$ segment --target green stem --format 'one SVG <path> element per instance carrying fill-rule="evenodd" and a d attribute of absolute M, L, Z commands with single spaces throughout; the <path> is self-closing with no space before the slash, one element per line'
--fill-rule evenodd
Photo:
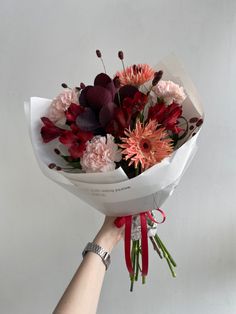
<path fill-rule="evenodd" d="M 171 273 L 173 277 L 176 277 L 176 274 L 173 268 L 173 266 L 176 267 L 176 263 L 175 263 L 172 257 L 171 258 L 170 260 L 170 255 L 169 253 L 160 239 L 157 235 L 157 233 L 154 237 L 157 243 L 157 244 L 162 251 L 163 253 L 164 258 L 165 258 L 170 269 Z M 174 262 L 174 265 L 173 263 Z"/>
<path fill-rule="evenodd" d="M 155 236 L 156 241 L 158 241 L 163 249 L 166 253 L 167 254 L 169 259 L 174 267 L 178 266 L 176 264 L 176 263 L 167 249 L 157 234 Z"/>
<path fill-rule="evenodd" d="M 170 261 L 168 257 L 166 259 L 167 262 L 173 277 L 176 277 L 176 274 Z"/>
<path fill-rule="evenodd" d="M 130 287 L 130 292 L 133 292 L 134 282 L 135 281 L 131 280 Z"/>
<path fill-rule="evenodd" d="M 119 91 L 117 92 L 119 105 L 121 106 L 121 102 L 120 95 Z"/>
<path fill-rule="evenodd" d="M 133 270 L 135 270 L 136 254 L 136 242 L 134 239 L 132 242 L 132 247 L 131 254 L 132 264 Z M 131 275 L 130 276 L 131 284 L 130 289 L 131 293 L 133 290 L 134 283 L 135 277 L 135 273 Z"/>
<path fill-rule="evenodd" d="M 139 269 L 139 240 L 137 240 L 136 243 L 136 264 L 135 277 L 135 281 L 138 281 Z"/>
<path fill-rule="evenodd" d="M 149 237 L 152 243 L 154 249 L 157 253 L 162 260 L 162 255 L 160 250 L 156 242 L 153 237 Z"/>
<path fill-rule="evenodd" d="M 146 276 L 142 276 L 142 284 L 145 284 L 146 280 Z"/>

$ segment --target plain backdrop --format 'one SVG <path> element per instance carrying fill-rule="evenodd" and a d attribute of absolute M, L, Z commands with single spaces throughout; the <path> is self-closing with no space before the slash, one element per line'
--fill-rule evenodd
<path fill-rule="evenodd" d="M 236 130 L 236 0 L 230 0 L 148 0 L 144 1 L 112 0 L 89 1 L 23 0 L 0 0 L 0 176 L 0 314 L 50 314 L 81 261 L 81 252 L 88 241 L 92 239 L 101 225 L 103 218 L 99 213 L 43 176 L 38 167 L 32 151 L 23 109 L 23 102 L 31 96 L 53 97 L 61 91 L 60 84 L 66 81 L 71 87 L 82 82 L 91 83 L 96 73 L 102 71 L 101 65 L 95 54 L 97 48 L 101 49 L 109 74 L 120 68 L 117 51 L 123 49 L 127 64 L 140 62 L 154 64 L 170 53 L 176 53 L 198 89 L 206 115 L 205 124 L 199 139 L 199 151 L 175 192 L 163 207 L 167 214 L 167 222 L 159 227 L 159 233 L 173 254 L 178 264 L 176 280 L 171 278 L 167 265 L 150 249 L 150 270 L 146 285 L 136 284 L 133 294 L 129 292 L 129 280 L 124 261 L 122 242 L 112 253 L 112 264 L 106 276 L 97 313 L 174 314 L 236 314 L 236 204 L 235 200 L 236 150 L 235 140 Z"/>

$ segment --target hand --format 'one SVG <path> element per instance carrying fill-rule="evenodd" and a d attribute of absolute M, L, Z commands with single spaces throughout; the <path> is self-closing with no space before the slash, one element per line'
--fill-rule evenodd
<path fill-rule="evenodd" d="M 114 225 L 114 221 L 117 217 L 112 217 L 106 216 L 103 224 L 100 230 L 93 241 L 95 243 L 99 245 L 107 251 L 110 253 L 115 246 L 120 240 L 123 236 L 123 226 L 122 228 L 118 228 Z"/>

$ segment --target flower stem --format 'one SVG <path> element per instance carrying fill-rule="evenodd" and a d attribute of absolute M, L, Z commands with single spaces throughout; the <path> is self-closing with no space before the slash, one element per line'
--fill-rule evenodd
<path fill-rule="evenodd" d="M 146 282 L 146 276 L 142 276 L 142 284 L 145 284 Z"/>
<path fill-rule="evenodd" d="M 139 269 L 139 240 L 137 240 L 136 243 L 136 264 L 135 277 L 135 281 L 138 281 Z"/>
<path fill-rule="evenodd" d="M 133 292 L 134 282 L 131 278 L 130 288 L 130 292 Z"/>
<path fill-rule="evenodd" d="M 159 249 L 157 244 L 153 237 L 149 237 L 153 245 L 154 250 L 155 250 L 161 259 L 163 258 L 161 253 L 160 249 Z"/>
<path fill-rule="evenodd" d="M 137 167 L 135 169 L 135 176 L 138 176 L 141 172 L 140 167 L 140 163 L 138 163 Z"/>
<path fill-rule="evenodd" d="M 176 263 L 171 255 L 161 240 L 157 234 L 155 236 L 156 240 L 157 238 L 160 244 L 163 248 L 168 256 L 168 257 L 170 260 L 173 266 L 175 267 L 177 266 Z"/>
<path fill-rule="evenodd" d="M 164 258 L 165 258 L 170 269 L 171 273 L 173 277 L 176 277 L 176 274 L 173 268 L 174 267 L 176 267 L 176 263 L 175 262 L 166 248 L 160 239 L 157 234 L 154 237 L 156 241 L 157 244 L 162 251 L 163 253 Z"/>
<path fill-rule="evenodd" d="M 176 276 L 176 274 L 170 261 L 169 258 L 166 258 L 166 260 L 167 262 L 173 277 L 175 278 Z"/>
<path fill-rule="evenodd" d="M 102 57 L 100 58 L 104 69 L 105 75 L 107 73 L 106 70 L 104 62 Z"/>
<path fill-rule="evenodd" d="M 136 241 L 134 240 L 132 240 L 132 248 L 131 252 L 132 264 L 133 270 L 135 270 L 136 258 Z M 134 273 L 130 275 L 131 284 L 130 289 L 131 293 L 133 290 L 134 283 L 135 277 L 135 273 Z"/>
<path fill-rule="evenodd" d="M 121 106 L 121 102 L 120 95 L 119 91 L 117 92 L 119 105 Z"/>

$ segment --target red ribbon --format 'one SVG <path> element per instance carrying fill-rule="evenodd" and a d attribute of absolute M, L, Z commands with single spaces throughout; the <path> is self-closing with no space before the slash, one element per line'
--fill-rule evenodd
<path fill-rule="evenodd" d="M 156 210 L 161 213 L 162 217 L 162 221 L 159 222 L 155 220 L 150 211 L 143 212 L 138 215 L 140 215 L 141 235 L 142 260 L 142 275 L 145 276 L 148 274 L 148 238 L 147 221 L 146 219 L 148 218 L 155 223 L 156 223 L 160 224 L 165 222 L 166 216 L 164 212 L 164 211 L 159 208 Z M 132 215 L 128 215 L 130 216 L 125 216 L 119 217 L 115 219 L 114 223 L 116 227 L 121 228 L 124 224 L 125 226 L 124 244 L 125 252 L 125 259 L 127 268 L 130 274 L 131 275 L 135 274 L 134 273 L 132 265 L 131 256 L 131 237 L 132 219 Z"/>

